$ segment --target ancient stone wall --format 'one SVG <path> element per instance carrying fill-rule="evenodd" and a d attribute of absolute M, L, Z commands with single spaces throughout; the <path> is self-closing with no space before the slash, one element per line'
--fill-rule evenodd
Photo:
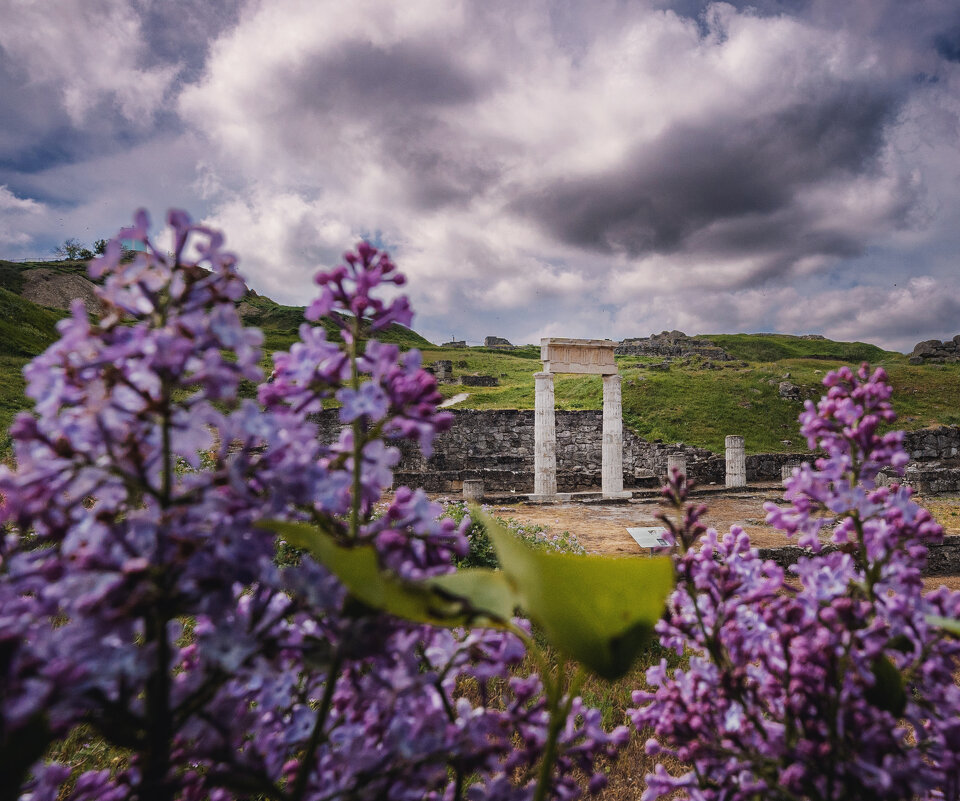
<path fill-rule="evenodd" d="M 532 493 L 533 489 L 534 463 L 534 412 L 530 410 L 454 411 L 453 427 L 435 438 L 433 455 L 426 461 L 414 442 L 399 442 L 402 457 L 395 473 L 396 483 L 439 492 L 458 492 L 467 479 L 483 479 L 486 492 Z M 597 490 L 601 486 L 602 411 L 556 411 L 556 447 L 558 492 Z M 724 456 L 691 446 L 647 441 L 623 429 L 623 464 L 624 488 L 658 487 L 666 473 L 667 456 L 684 455 L 689 477 L 702 484 L 724 483 Z M 779 480 L 782 464 L 799 457 L 785 453 L 747 456 L 747 476 L 749 481 Z M 340 426 L 336 412 L 327 412 L 319 417 L 322 439 L 330 443 L 339 435 Z"/>
<path fill-rule="evenodd" d="M 464 386 L 483 387 L 494 387 L 499 386 L 499 380 L 496 376 L 484 375 L 470 375 L 464 374 L 459 377 L 458 382 Z"/>
<path fill-rule="evenodd" d="M 928 560 L 922 575 L 929 576 L 957 575 L 960 571 L 960 536 L 951 535 L 945 537 L 943 542 L 928 546 Z M 793 545 L 758 549 L 759 557 L 765 560 L 769 559 L 785 569 L 794 564 L 802 557 L 809 556 L 810 551 Z M 825 545 L 820 553 L 827 553 L 837 550 L 837 546 Z"/>
<path fill-rule="evenodd" d="M 432 458 L 425 460 L 415 442 L 398 442 L 403 457 L 395 473 L 395 482 L 436 492 L 459 492 L 465 479 L 483 479 L 487 493 L 533 493 L 534 459 L 534 410 L 463 410 L 454 412 L 453 428 L 436 436 Z M 557 483 L 559 492 L 595 490 L 601 486 L 602 411 L 556 411 L 556 433 Z M 678 443 L 649 442 L 623 429 L 623 471 L 625 488 L 654 487 L 663 482 L 668 455 L 681 455 L 686 459 L 687 475 L 701 484 L 725 483 L 725 455 Z M 955 459 L 960 453 L 960 428 L 954 426 L 908 433 L 904 445 L 913 460 L 924 462 Z M 746 456 L 747 481 L 781 481 L 782 466 L 810 459 L 809 452 L 793 454 L 755 454 Z M 960 472 L 931 466 L 911 470 L 905 479 L 922 492 L 960 492 Z M 320 414 L 321 438 L 330 443 L 339 435 L 340 425 L 336 412 Z"/>
<path fill-rule="evenodd" d="M 933 429 L 925 429 L 905 433 L 904 446 L 911 459 L 915 461 L 928 461 L 954 459 L 960 455 L 960 426 L 943 426 Z"/>

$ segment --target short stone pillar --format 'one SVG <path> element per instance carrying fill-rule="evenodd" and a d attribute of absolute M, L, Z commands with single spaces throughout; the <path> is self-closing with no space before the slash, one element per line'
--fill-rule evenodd
<path fill-rule="evenodd" d="M 484 484 L 482 480 L 478 479 L 465 479 L 463 482 L 462 490 L 464 500 L 481 501 L 484 494 Z"/>
<path fill-rule="evenodd" d="M 682 454 L 671 454 L 667 456 L 666 466 L 667 480 L 671 477 L 673 470 L 675 469 L 686 479 L 687 472 L 686 469 L 686 457 Z"/>
<path fill-rule="evenodd" d="M 792 477 L 793 471 L 800 463 L 796 461 L 788 461 L 781 467 L 781 477 L 783 482 Z"/>
<path fill-rule="evenodd" d="M 726 462 L 725 483 L 727 488 L 747 486 L 744 436 L 728 435 L 725 439 Z"/>
<path fill-rule="evenodd" d="M 452 360 L 437 360 L 431 365 L 435 377 L 438 383 L 444 383 L 451 382 L 453 378 L 453 367 Z"/>
<path fill-rule="evenodd" d="M 549 499 L 557 494 L 556 469 L 556 437 L 554 404 L 555 400 L 553 374 L 548 372 L 538 372 L 534 374 L 535 380 L 535 443 L 534 466 L 534 500 Z"/>
<path fill-rule="evenodd" d="M 624 496 L 622 459 L 623 447 L 621 381 L 619 374 L 603 375 L 602 450 L 602 465 L 601 488 L 604 497 L 620 497 Z"/>

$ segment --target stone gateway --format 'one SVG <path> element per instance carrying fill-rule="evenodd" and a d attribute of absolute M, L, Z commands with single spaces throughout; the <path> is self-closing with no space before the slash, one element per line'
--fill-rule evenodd
<path fill-rule="evenodd" d="M 534 492 L 530 500 L 542 501 L 551 499 L 557 495 L 556 468 L 556 432 L 554 408 L 554 373 L 564 373 L 601 375 L 603 380 L 602 447 L 601 487 L 603 498 L 614 499 L 630 497 L 631 493 L 623 491 L 623 443 L 621 381 L 613 354 L 617 344 L 610 340 L 597 340 L 554 338 L 543 338 L 541 342 L 541 356 L 543 371 L 535 373 L 535 429 Z"/>

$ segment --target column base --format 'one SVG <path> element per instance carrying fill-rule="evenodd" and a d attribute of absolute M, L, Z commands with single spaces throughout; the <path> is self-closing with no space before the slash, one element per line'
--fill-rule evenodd
<path fill-rule="evenodd" d="M 562 500 L 555 494 L 531 494 L 527 496 L 528 501 L 532 503 L 554 503 Z"/>
<path fill-rule="evenodd" d="M 601 497 L 605 500 L 620 500 L 631 499 L 633 496 L 633 492 L 628 490 L 623 490 L 623 491 L 603 493 Z"/>

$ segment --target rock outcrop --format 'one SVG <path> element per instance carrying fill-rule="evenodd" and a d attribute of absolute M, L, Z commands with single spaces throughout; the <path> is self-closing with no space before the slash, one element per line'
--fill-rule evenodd
<path fill-rule="evenodd" d="M 98 316 L 101 312 L 101 306 L 94 290 L 95 284 L 85 277 L 76 273 L 64 273 L 50 268 L 38 268 L 25 271 L 23 275 L 24 283 L 21 294 L 23 298 L 39 305 L 60 309 L 69 310 L 74 299 L 80 299 L 91 316 Z"/>
<path fill-rule="evenodd" d="M 917 344 L 909 356 L 910 364 L 937 363 L 953 363 L 960 362 L 960 335 L 956 335 L 950 340 L 942 341 L 934 339 L 923 341 Z"/>
<path fill-rule="evenodd" d="M 707 339 L 689 337 L 681 331 L 666 331 L 643 338 L 629 338 L 622 341 L 615 350 L 616 355 L 628 355 L 675 358 L 680 357 L 700 356 L 714 361 L 732 361 L 733 357 Z"/>

